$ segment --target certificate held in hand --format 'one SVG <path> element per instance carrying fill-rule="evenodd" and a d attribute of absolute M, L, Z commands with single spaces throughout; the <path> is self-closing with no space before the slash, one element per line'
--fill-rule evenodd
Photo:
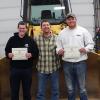
<path fill-rule="evenodd" d="M 77 47 L 67 47 L 66 49 L 65 47 L 64 54 L 64 58 L 66 58 L 69 59 L 67 58 L 71 59 L 75 59 L 80 57 L 80 55 L 79 48 Z"/>
<path fill-rule="evenodd" d="M 14 56 L 13 56 L 12 60 L 27 60 L 26 55 L 27 51 L 28 52 L 27 48 L 12 48 L 12 52 Z"/>

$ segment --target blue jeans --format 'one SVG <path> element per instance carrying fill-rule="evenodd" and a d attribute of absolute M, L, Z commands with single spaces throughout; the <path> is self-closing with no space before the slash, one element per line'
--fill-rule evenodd
<path fill-rule="evenodd" d="M 51 100 L 59 100 L 59 72 L 57 71 L 55 72 L 54 72 L 50 74 L 46 74 L 38 72 L 38 88 L 37 99 L 35 100 L 46 100 L 45 95 L 47 83 L 48 80 L 50 80 L 51 84 L 51 92 L 52 96 L 51 94 Z"/>
<path fill-rule="evenodd" d="M 87 61 L 82 61 L 74 63 L 72 62 L 68 62 L 64 61 L 63 64 L 64 73 L 65 77 L 66 85 L 68 89 L 68 100 L 75 100 L 76 96 L 76 90 L 77 88 L 75 87 L 78 87 L 80 94 L 80 100 L 88 100 L 87 96 L 86 87 L 85 89 L 86 74 L 87 69 L 86 62 Z"/>

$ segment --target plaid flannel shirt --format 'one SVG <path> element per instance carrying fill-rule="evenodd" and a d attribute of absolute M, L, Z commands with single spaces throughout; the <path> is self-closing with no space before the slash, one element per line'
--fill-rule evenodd
<path fill-rule="evenodd" d="M 35 39 L 39 49 L 39 58 L 37 66 L 37 69 L 39 72 L 48 74 L 53 72 L 57 70 L 60 66 L 60 62 L 59 64 L 60 61 L 58 55 L 56 53 L 56 41 L 55 43 L 56 39 L 56 36 L 54 35 L 50 35 L 52 36 L 48 38 L 44 38 L 42 35 L 38 35 L 40 36 Z"/>

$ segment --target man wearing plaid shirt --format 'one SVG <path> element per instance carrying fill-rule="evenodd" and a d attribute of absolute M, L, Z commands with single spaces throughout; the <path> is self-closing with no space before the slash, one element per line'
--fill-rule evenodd
<path fill-rule="evenodd" d="M 36 40 L 39 50 L 39 58 L 37 66 L 38 74 L 38 88 L 37 99 L 35 100 L 46 100 L 45 98 L 45 94 L 48 78 L 51 82 L 51 100 L 59 100 L 59 74 L 58 70 L 60 66 L 58 57 L 56 53 L 56 44 L 55 39 L 56 39 L 55 35 L 52 34 L 50 27 L 51 27 L 49 22 L 47 21 L 49 20 L 43 20 L 41 23 L 41 28 L 43 33 L 36 38 Z"/>

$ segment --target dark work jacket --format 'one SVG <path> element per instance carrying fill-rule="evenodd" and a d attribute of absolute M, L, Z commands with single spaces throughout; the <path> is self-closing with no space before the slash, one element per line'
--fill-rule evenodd
<path fill-rule="evenodd" d="M 33 60 L 38 58 L 38 55 L 39 51 L 37 47 L 37 45 L 33 39 L 27 35 L 26 35 L 22 38 L 19 37 L 17 32 L 16 34 L 15 32 L 14 36 L 10 37 L 6 45 L 5 50 L 6 57 L 8 58 L 8 53 L 11 53 L 12 52 L 12 48 L 27 48 L 28 49 L 28 53 L 31 53 L 32 55 L 32 57 L 27 60 L 14 60 L 10 59 L 11 68 L 32 68 L 33 64 Z"/>

